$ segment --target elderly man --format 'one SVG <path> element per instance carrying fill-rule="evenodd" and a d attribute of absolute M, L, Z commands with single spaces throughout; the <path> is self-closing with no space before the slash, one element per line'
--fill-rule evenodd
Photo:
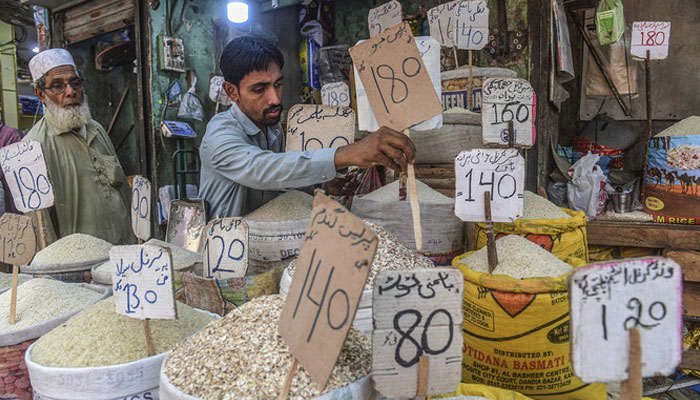
<path fill-rule="evenodd" d="M 36 140 L 41 144 L 55 196 L 55 206 L 41 210 L 46 236 L 48 242 L 76 233 L 88 234 L 115 244 L 127 244 L 136 241 L 131 229 L 130 216 L 130 189 L 112 144 L 101 125 L 92 119 L 83 87 L 83 81 L 69 52 L 63 49 L 50 49 L 36 55 L 28 62 L 36 94 L 44 105 L 44 116 L 28 133 L 22 141 Z"/>
<path fill-rule="evenodd" d="M 234 103 L 228 111 L 215 115 L 208 124 L 200 149 L 202 163 L 200 196 L 209 202 L 211 215 L 230 217 L 245 215 L 277 196 L 282 189 L 303 187 L 325 182 L 329 194 L 349 194 L 354 183 L 341 179 L 335 179 L 336 171 L 350 166 L 367 167 L 380 165 L 397 170 L 406 171 L 408 163 L 413 161 L 415 150 L 413 143 L 403 134 L 384 127 L 355 143 L 337 148 L 285 152 L 285 139 L 279 122 L 282 110 L 282 69 L 284 62 L 282 54 L 272 43 L 260 38 L 245 36 L 231 40 L 222 53 L 220 64 L 225 80 L 221 86 Z"/>

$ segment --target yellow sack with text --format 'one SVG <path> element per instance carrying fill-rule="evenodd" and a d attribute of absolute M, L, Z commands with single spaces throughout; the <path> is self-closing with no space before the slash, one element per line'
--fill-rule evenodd
<path fill-rule="evenodd" d="M 429 399 L 447 399 L 459 396 L 480 396 L 492 400 L 532 400 L 528 397 L 516 392 L 478 384 L 470 384 L 460 383 L 460 384 L 455 392 L 448 394 L 436 396 L 429 396 Z"/>

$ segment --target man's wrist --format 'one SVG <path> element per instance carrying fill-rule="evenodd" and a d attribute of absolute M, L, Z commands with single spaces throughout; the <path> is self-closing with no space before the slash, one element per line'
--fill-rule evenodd
<path fill-rule="evenodd" d="M 339 147 L 336 151 L 334 161 L 336 170 L 340 170 L 349 167 L 351 164 L 349 158 L 348 152 L 351 145 L 348 145 Z"/>

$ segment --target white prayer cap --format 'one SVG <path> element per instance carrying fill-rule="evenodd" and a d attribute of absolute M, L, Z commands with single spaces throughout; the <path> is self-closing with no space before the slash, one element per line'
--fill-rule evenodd
<path fill-rule="evenodd" d="M 60 66 L 69 65 L 73 66 L 77 71 L 77 68 L 71 55 L 67 50 L 59 48 L 49 49 L 36 54 L 29 62 L 29 67 L 33 82 L 39 79 L 52 69 Z"/>

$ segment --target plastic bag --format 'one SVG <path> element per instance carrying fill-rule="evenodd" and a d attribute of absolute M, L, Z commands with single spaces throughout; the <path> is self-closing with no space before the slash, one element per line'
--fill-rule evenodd
<path fill-rule="evenodd" d="M 229 106 L 232 102 L 231 100 L 223 89 L 222 85 L 225 80 L 223 76 L 213 76 L 210 80 L 209 93 L 209 97 L 212 102 L 220 104 L 224 106 Z"/>
<path fill-rule="evenodd" d="M 598 164 L 600 156 L 589 152 L 572 166 L 569 170 L 569 174 L 572 179 L 568 184 L 568 189 L 567 196 L 571 208 L 575 210 L 584 211 L 589 220 L 594 219 L 604 208 L 607 195 L 605 191 L 606 176 Z"/>
<path fill-rule="evenodd" d="M 195 94 L 196 81 L 198 80 L 194 77 L 191 85 L 187 92 L 183 96 L 179 107 L 178 114 L 178 118 L 186 118 L 193 119 L 201 121 L 203 120 L 203 112 L 202 105 L 200 101 Z"/>
<path fill-rule="evenodd" d="M 624 20 L 623 6 L 621 0 L 601 0 L 596 10 L 596 28 L 598 39 L 602 45 L 606 45 L 614 43 L 618 41 L 624 32 L 625 25 Z"/>

